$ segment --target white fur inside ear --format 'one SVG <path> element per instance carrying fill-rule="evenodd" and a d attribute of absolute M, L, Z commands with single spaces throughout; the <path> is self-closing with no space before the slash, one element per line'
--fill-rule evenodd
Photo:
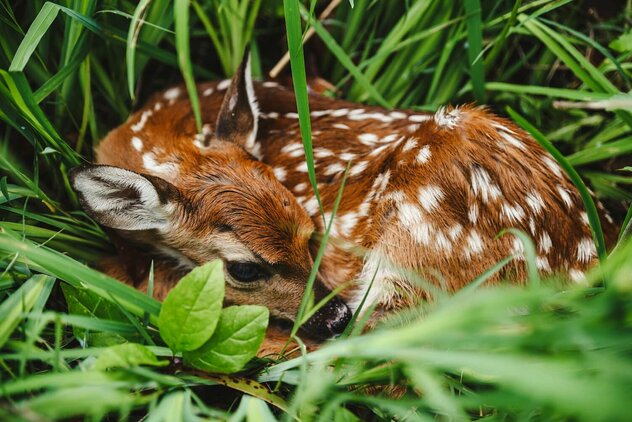
<path fill-rule="evenodd" d="M 161 202 L 155 187 L 149 180 L 138 174 L 121 168 L 104 166 L 88 168 L 76 174 L 73 181 L 74 188 L 80 193 L 83 206 L 99 223 L 112 228 L 124 230 L 144 230 L 155 229 L 163 231 L 167 228 L 168 206 Z"/>
<path fill-rule="evenodd" d="M 246 150 L 249 151 L 254 147 L 258 129 L 259 111 L 259 106 L 255 94 L 252 80 L 251 65 L 252 56 L 250 53 L 246 64 L 245 75 L 245 82 L 248 99 L 253 118 L 253 126 L 252 131 L 248 137 L 245 147 Z"/>

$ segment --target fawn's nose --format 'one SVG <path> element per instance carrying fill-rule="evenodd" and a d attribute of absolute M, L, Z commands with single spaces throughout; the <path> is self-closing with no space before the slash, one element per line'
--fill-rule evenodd
<path fill-rule="evenodd" d="M 350 310 L 344 302 L 338 298 L 334 297 L 315 313 L 303 326 L 308 333 L 320 339 L 326 339 L 343 333 L 344 330 L 351 320 L 352 314 Z"/>

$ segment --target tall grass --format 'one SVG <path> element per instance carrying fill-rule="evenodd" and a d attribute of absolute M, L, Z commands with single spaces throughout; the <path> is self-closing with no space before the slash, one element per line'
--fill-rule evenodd
<path fill-rule="evenodd" d="M 229 419 L 234 420 L 479 419 L 543 419 L 622 420 L 629 417 L 632 386 L 632 242 L 630 238 L 630 154 L 632 150 L 632 40 L 630 2 L 613 2 L 612 11 L 596 2 L 556 0 L 514 1 L 343 1 L 325 22 L 316 20 L 321 2 L 223 0 L 108 2 L 69 0 L 58 2 L 0 0 L 0 241 L 0 420 L 147 418 L 153 420 Z M 555 152 L 581 189 L 584 181 L 613 212 L 623 234 L 615 251 L 607 257 L 594 211 L 589 214 L 602 260 L 585 285 L 568 286 L 551 279 L 523 287 L 479 287 L 500 263 L 460 292 L 391 318 L 374 332 L 360 335 L 357 329 L 315 352 L 290 360 L 254 362 L 239 376 L 222 376 L 184 369 L 155 334 L 159 302 L 86 266 L 113 251 L 105 233 L 81 211 L 67 179 L 67 169 L 92 158 L 92 146 L 154 91 L 184 80 L 195 105 L 194 81 L 231 75 L 247 45 L 251 46 L 256 74 L 270 68 L 288 50 L 308 163 L 311 153 L 305 62 L 315 62 L 322 76 L 334 83 L 341 98 L 385 106 L 432 110 L 445 103 L 484 102 L 497 112 L 511 116 Z M 170 360 L 166 368 L 134 364 L 105 370 L 94 363 L 111 345 L 126 341 L 143 343 L 158 357 Z M 61 292 L 73 288 L 82 293 L 71 306 Z M 303 47 L 302 35 L 312 26 L 316 36 Z"/>

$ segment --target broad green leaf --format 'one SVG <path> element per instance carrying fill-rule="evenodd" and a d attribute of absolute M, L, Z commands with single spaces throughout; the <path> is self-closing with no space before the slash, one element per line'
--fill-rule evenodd
<path fill-rule="evenodd" d="M 263 340 L 268 323 L 269 312 L 265 307 L 250 305 L 234 306 L 226 308 L 222 311 L 219 323 L 215 332 L 208 342 L 195 351 L 184 354 L 184 361 L 197 368 L 218 373 L 230 373 L 238 371 L 255 356 Z"/>
<path fill-rule="evenodd" d="M 612 49 L 620 53 L 632 51 L 632 30 L 628 30 L 628 32 L 624 33 L 618 38 L 610 43 L 609 46 Z"/>
<path fill-rule="evenodd" d="M 224 294 L 224 279 L 223 266 L 221 260 L 216 260 L 196 268 L 180 280 L 178 284 L 170 292 L 163 303 L 158 322 L 161 336 L 170 348 L 176 352 L 195 350 L 204 344 L 212 335 L 220 317 Z"/>
<path fill-rule="evenodd" d="M 24 314 L 29 311 L 35 304 L 41 293 L 47 291 L 47 286 L 54 282 L 54 278 L 44 275 L 35 275 L 25 282 L 23 285 L 0 304 L 0 348 L 7 341 L 22 319 Z"/>
<path fill-rule="evenodd" d="M 159 360 L 148 348 L 136 343 L 127 343 L 110 347 L 103 351 L 99 356 L 94 365 L 94 369 L 101 370 L 117 367 L 126 368 L 140 365 L 153 366 L 166 366 L 169 362 L 165 360 Z"/>

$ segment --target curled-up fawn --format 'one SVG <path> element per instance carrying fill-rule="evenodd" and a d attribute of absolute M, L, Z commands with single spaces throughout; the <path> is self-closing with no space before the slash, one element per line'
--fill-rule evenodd
<path fill-rule="evenodd" d="M 517 126 L 478 107 L 441 108 L 434 114 L 370 107 L 311 94 L 310 104 L 316 174 L 326 222 L 332 218 L 331 212 L 343 178 L 347 181 L 330 234 L 333 240 L 327 247 L 313 289 L 316 302 L 325 297 L 333 288 L 352 281 L 351 286 L 320 309 L 304 326 L 307 332 L 320 340 L 342 332 L 362 300 L 374 309 L 371 324 L 388 311 L 413 306 L 429 295 L 416 276 L 454 292 L 509 254 L 515 258 L 491 279 L 521 281 L 527 276 L 521 242 L 514 235 L 497 236 L 504 228 L 517 228 L 529 234 L 536 241 L 538 269 L 544 273 L 560 273 L 579 281 L 596 256 L 588 220 L 577 191 L 551 156 Z M 75 169 L 70 176 L 85 210 L 102 225 L 111 229 L 121 245 L 119 257 L 103 261 L 103 270 L 118 278 L 146 289 L 148 258 L 156 262 L 156 294 L 160 299 L 188 269 L 211 260 L 221 258 L 225 264 L 227 303 L 266 305 L 275 319 L 293 321 L 298 309 L 324 227 L 323 219 L 309 181 L 293 91 L 273 82 L 252 83 L 248 59 L 244 60 L 233 79 L 197 85 L 204 125 L 199 134 L 185 89 L 177 86 L 156 95 L 122 125 L 110 132 L 96 150 L 98 164 Z M 609 235 L 614 228 L 605 212 L 604 229 Z"/>

